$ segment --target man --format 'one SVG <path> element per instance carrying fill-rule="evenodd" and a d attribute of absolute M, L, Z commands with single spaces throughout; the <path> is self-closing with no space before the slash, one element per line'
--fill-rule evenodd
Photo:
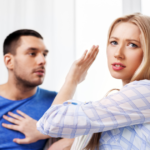
<path fill-rule="evenodd" d="M 45 147 L 46 139 L 50 138 L 49 136 L 41 134 L 36 128 L 36 123 L 44 113 L 49 107 L 53 101 L 56 95 L 56 92 L 49 91 L 42 89 L 37 86 L 42 84 L 44 79 L 45 73 L 46 58 L 48 51 L 45 46 L 43 41 L 43 37 L 37 32 L 32 30 L 19 30 L 14 32 L 7 36 L 4 42 L 3 48 L 4 60 L 6 66 L 8 70 L 8 80 L 6 84 L 0 85 L 0 149 L 5 150 L 41 150 Z M 67 147 L 72 141 L 68 139 L 62 139 L 54 144 L 53 149 L 56 149 L 61 143 L 65 142 Z"/>

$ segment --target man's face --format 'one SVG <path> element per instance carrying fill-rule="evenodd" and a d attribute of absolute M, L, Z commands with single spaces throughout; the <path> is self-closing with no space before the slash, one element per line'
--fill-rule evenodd
<path fill-rule="evenodd" d="M 26 85 L 24 86 L 34 87 L 38 85 L 42 84 L 43 80 L 44 80 L 45 72 L 46 58 L 48 51 L 45 46 L 42 39 L 32 36 L 23 36 L 21 37 L 20 38 L 19 45 L 16 50 L 16 55 L 14 55 L 14 66 L 13 70 L 15 77 L 19 83 Z"/>

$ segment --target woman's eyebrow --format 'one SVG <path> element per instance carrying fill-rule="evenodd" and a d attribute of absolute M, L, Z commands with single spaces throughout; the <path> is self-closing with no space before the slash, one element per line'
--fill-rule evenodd
<path fill-rule="evenodd" d="M 128 41 L 134 41 L 139 43 L 140 45 L 140 41 L 133 39 L 125 39 Z M 109 37 L 112 38 L 119 40 L 118 39 L 120 38 L 114 37 Z"/>
<path fill-rule="evenodd" d="M 118 40 L 120 38 L 115 37 L 111 37 L 109 38 L 113 38 Z"/>
<path fill-rule="evenodd" d="M 140 45 L 140 41 L 133 39 L 127 39 L 127 41 L 134 41 L 139 43 Z"/>

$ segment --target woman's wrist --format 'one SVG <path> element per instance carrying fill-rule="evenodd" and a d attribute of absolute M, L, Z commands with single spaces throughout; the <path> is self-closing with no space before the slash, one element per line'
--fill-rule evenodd
<path fill-rule="evenodd" d="M 73 80 L 66 80 L 60 91 L 57 95 L 52 105 L 62 104 L 66 101 L 72 99 L 75 92 L 77 86 L 77 82 L 76 82 Z"/>
<path fill-rule="evenodd" d="M 49 135 L 45 135 L 39 132 L 38 138 L 37 142 L 38 140 L 42 140 L 46 139 L 51 138 Z"/>
<path fill-rule="evenodd" d="M 64 85 L 75 86 L 79 85 L 78 84 L 78 80 L 77 80 L 74 78 L 70 78 L 68 79 L 66 78 Z"/>

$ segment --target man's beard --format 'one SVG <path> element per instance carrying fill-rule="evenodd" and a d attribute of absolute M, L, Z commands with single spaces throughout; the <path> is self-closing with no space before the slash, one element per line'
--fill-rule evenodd
<path fill-rule="evenodd" d="M 15 74 L 16 85 L 19 86 L 25 87 L 28 88 L 33 88 L 37 87 L 37 86 L 42 84 L 43 82 L 44 81 L 38 82 L 34 81 L 36 82 L 32 81 L 30 81 L 25 79 L 21 77 L 15 73 L 14 76 Z"/>
<path fill-rule="evenodd" d="M 33 73 L 38 70 L 41 69 L 43 69 L 45 72 L 45 68 L 46 67 L 42 66 L 35 68 L 30 72 L 31 74 L 27 75 L 26 73 L 26 75 L 22 73 L 20 75 L 20 71 L 18 70 L 22 70 L 18 62 L 17 61 L 15 65 L 16 67 L 14 69 L 14 77 L 16 84 L 16 86 L 21 87 L 29 88 L 33 88 L 37 87 L 37 86 L 42 84 L 44 80 L 44 78 L 44 77 L 40 77 L 38 78 L 43 78 L 43 79 L 40 79 L 36 81 L 34 81 L 34 78 L 32 81 L 32 76 L 31 76 L 32 74 Z"/>

